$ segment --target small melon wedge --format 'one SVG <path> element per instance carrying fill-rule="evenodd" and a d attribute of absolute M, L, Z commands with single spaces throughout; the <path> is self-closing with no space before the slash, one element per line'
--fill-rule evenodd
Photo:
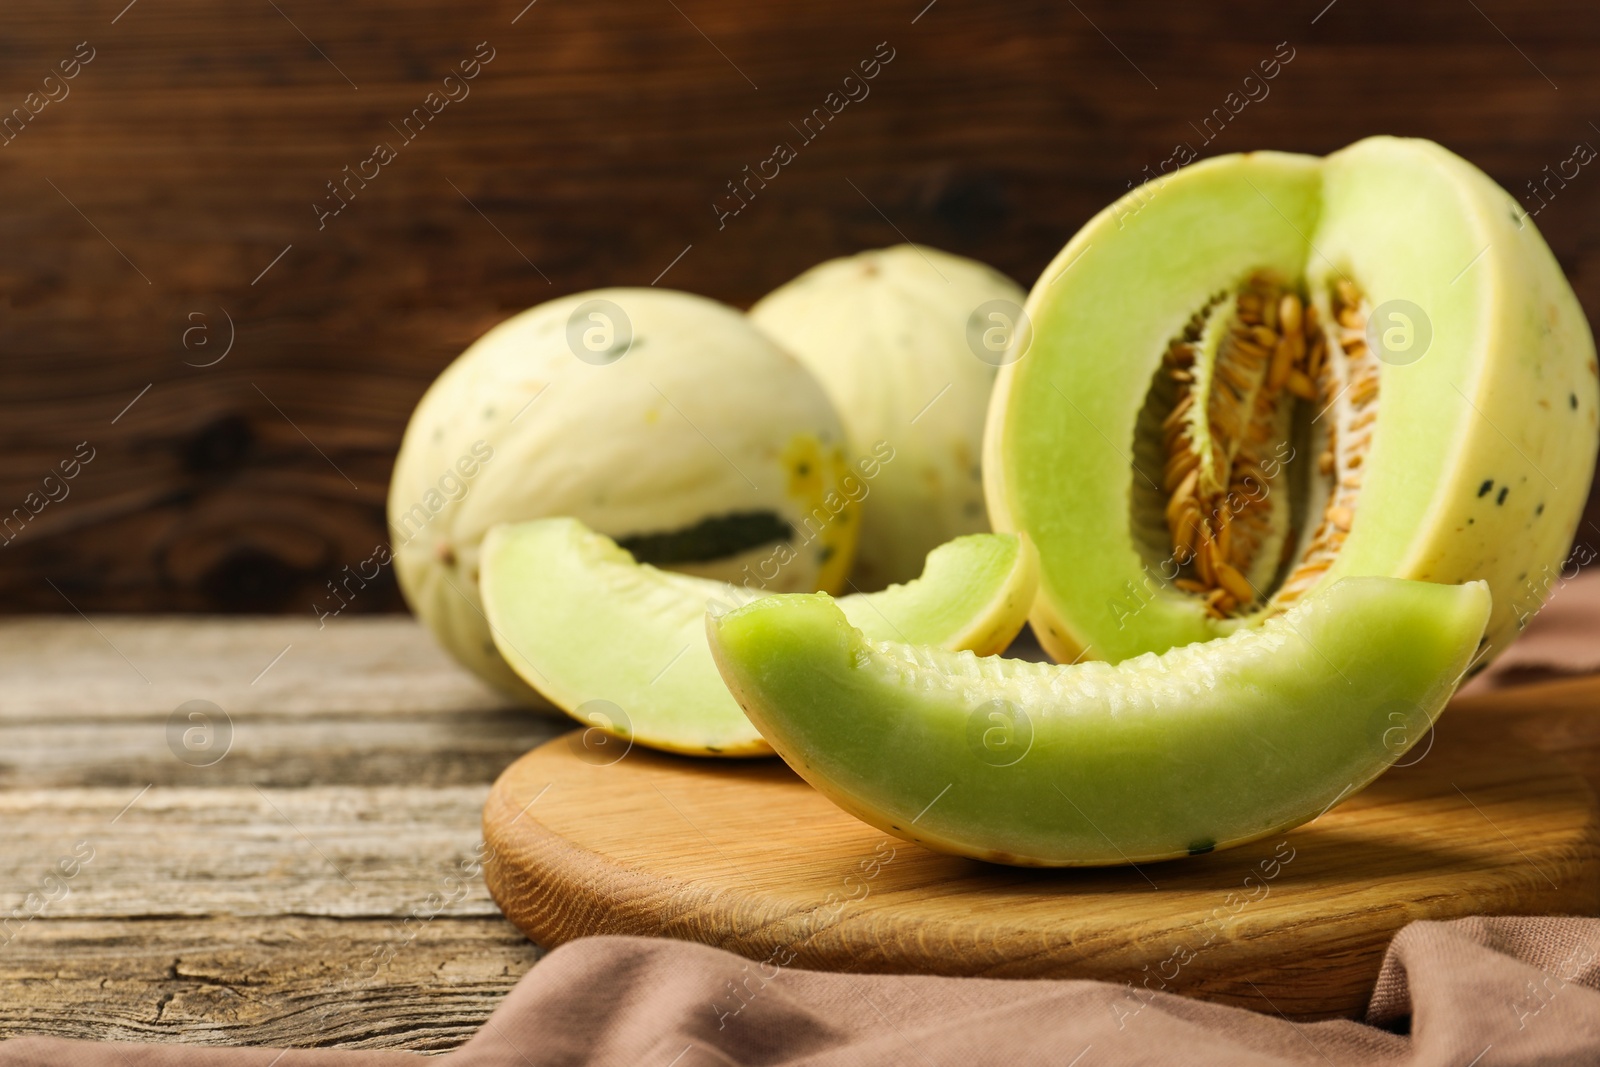
<path fill-rule="evenodd" d="M 795 771 L 846 810 L 887 832 L 948 853 L 1025 866 L 1100 866 L 1154 861 L 1239 845 L 1310 820 L 1365 786 L 1426 733 L 1469 665 L 1489 617 L 1490 596 L 1483 581 L 1456 586 L 1369 577 L 1343 579 L 1266 622 L 1227 637 L 1109 664 L 1056 665 L 994 659 L 876 640 L 855 629 L 825 594 L 772 597 L 708 619 L 711 650 L 729 688 L 764 736 Z"/>
<path fill-rule="evenodd" d="M 641 565 L 626 551 L 571 517 L 496 526 L 484 540 L 480 586 L 490 631 L 502 656 L 524 680 L 577 719 L 653 748 L 694 755 L 757 756 L 773 751 L 729 695 L 710 656 L 704 621 L 708 602 L 724 610 L 764 595 L 760 591 Z M 930 552 L 922 578 L 878 592 L 846 596 L 837 601 L 852 625 L 874 637 L 991 655 L 1002 651 L 1021 629 L 1035 593 L 1036 565 L 1031 544 L 1019 536 L 983 534 L 961 537 Z M 605 700 L 623 712 L 596 721 L 581 708 L 594 700 Z"/>

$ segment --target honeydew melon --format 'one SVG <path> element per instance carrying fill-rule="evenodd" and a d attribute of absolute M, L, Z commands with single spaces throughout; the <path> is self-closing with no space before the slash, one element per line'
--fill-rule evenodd
<path fill-rule="evenodd" d="M 1013 281 L 982 263 L 923 246 L 903 245 L 831 260 L 810 269 L 760 300 L 749 312 L 751 319 L 814 372 L 840 413 L 854 456 L 890 457 L 866 487 L 853 585 L 869 591 L 916 577 L 927 552 L 955 536 L 987 530 L 980 466 L 983 425 L 996 372 L 1019 320 L 1024 293 Z"/>
<path fill-rule="evenodd" d="M 1474 655 L 1491 610 L 1485 582 L 1454 586 L 1372 577 L 1345 579 L 1312 594 L 1281 614 L 1228 637 L 1110 664 L 1059 665 L 992 659 L 870 638 L 855 627 L 826 594 L 771 597 L 707 619 L 711 649 L 725 682 L 760 732 L 795 771 L 846 810 L 886 832 L 939 850 L 1001 863 L 1036 866 L 1111 865 L 1154 861 L 1238 845 L 1308 821 L 1365 786 L 1428 731 Z"/>
<path fill-rule="evenodd" d="M 1515 200 L 1475 167 L 1432 142 L 1378 136 L 1322 158 L 1265 151 L 1195 163 L 1132 193 L 1091 220 L 1043 273 L 1026 301 L 1033 334 L 1027 354 L 1000 371 L 986 433 L 983 466 L 993 528 L 1028 533 L 1040 551 L 1041 578 L 1032 627 L 1052 657 L 1121 659 L 1215 638 L 1257 623 L 1344 576 L 1379 575 L 1447 583 L 1484 579 L 1494 595 L 1480 668 L 1509 643 L 1548 589 L 1581 515 L 1597 451 L 1597 367 L 1588 323 L 1548 246 Z"/>
<path fill-rule="evenodd" d="M 728 693 L 711 659 L 703 620 L 709 603 L 721 611 L 763 595 L 763 590 L 665 571 L 641 563 L 610 539 L 569 518 L 554 518 L 492 528 L 482 546 L 482 599 L 493 638 L 505 662 L 553 703 L 586 724 L 654 748 L 696 755 L 735 756 L 769 755 L 772 751 Z M 875 593 L 846 595 L 837 602 L 851 624 L 874 636 L 987 655 L 1001 652 L 1019 632 L 1032 601 L 1036 574 L 1032 548 L 1018 535 L 963 536 L 930 552 L 920 579 Z"/>
<path fill-rule="evenodd" d="M 455 658 L 500 689 L 528 703 L 541 703 L 496 651 L 479 597 L 479 546 L 488 529 L 497 524 L 568 514 L 620 540 L 646 560 L 679 570 L 786 591 L 836 590 L 845 579 L 852 559 L 863 482 L 846 457 L 844 432 L 828 398 L 809 372 L 734 309 L 691 294 L 655 289 L 606 289 L 563 297 L 518 314 L 488 331 L 445 370 L 421 400 L 407 428 L 391 480 L 388 514 L 399 582 L 409 604 Z"/>

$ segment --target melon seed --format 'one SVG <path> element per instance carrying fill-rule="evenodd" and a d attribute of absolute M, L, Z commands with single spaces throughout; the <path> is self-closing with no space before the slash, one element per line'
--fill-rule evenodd
<path fill-rule="evenodd" d="M 1201 600 L 1211 615 L 1221 617 L 1259 609 L 1262 596 L 1249 576 L 1274 524 L 1285 521 L 1269 501 L 1282 466 L 1281 447 L 1286 425 L 1326 420 L 1316 466 L 1327 492 L 1324 510 L 1305 544 L 1282 543 L 1284 578 L 1271 594 L 1268 606 L 1280 610 L 1315 584 L 1352 527 L 1361 483 L 1359 472 L 1377 414 L 1379 369 L 1365 342 L 1366 304 L 1357 286 L 1343 278 L 1327 293 L 1330 322 L 1325 325 L 1315 303 L 1272 275 L 1260 271 L 1246 279 L 1232 295 L 1218 294 L 1193 316 L 1163 354 L 1163 368 L 1172 400 L 1160 423 L 1164 454 L 1165 519 L 1178 572 L 1174 587 Z M 1213 348 L 1200 343 L 1214 327 L 1221 333 Z M 1269 458 L 1275 477 L 1264 474 Z M 1312 404 L 1324 407 L 1313 419 Z"/>

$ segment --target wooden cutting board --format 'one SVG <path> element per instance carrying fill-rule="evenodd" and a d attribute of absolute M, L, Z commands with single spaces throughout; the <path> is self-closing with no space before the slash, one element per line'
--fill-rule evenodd
<path fill-rule="evenodd" d="M 1384 949 L 1394 933 L 1410 921 L 1480 914 L 1600 914 L 1600 813 L 1589 785 L 1555 758 L 1518 742 L 1491 705 L 1514 697 L 1479 698 L 1472 714 L 1447 714 L 1435 732 L 1374 785 L 1309 825 L 1244 848 L 1136 868 L 1048 871 L 1005 868 L 936 853 L 883 834 L 838 809 L 776 760 L 730 764 L 667 756 L 636 748 L 595 755 L 573 733 L 528 752 L 499 778 L 484 809 L 485 838 L 495 853 L 484 869 L 491 892 L 512 922 L 545 947 L 595 933 L 667 936 L 713 945 L 771 964 L 840 971 L 1101 979 L 1131 984 L 1127 1009 L 1141 1009 L 1140 989 L 1178 992 L 1303 1018 L 1360 1014 L 1370 994 Z"/>

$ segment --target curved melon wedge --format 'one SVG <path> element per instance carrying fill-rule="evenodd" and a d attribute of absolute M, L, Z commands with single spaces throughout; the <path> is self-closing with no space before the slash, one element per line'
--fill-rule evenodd
<path fill-rule="evenodd" d="M 496 526 L 483 541 L 480 588 L 495 646 L 515 671 L 553 703 L 580 720 L 654 748 L 693 755 L 767 756 L 773 751 L 740 710 L 721 681 L 706 643 L 704 617 L 709 603 L 725 609 L 764 595 L 758 591 L 642 565 L 610 539 L 568 517 Z M 1019 536 L 984 534 L 958 538 L 929 553 L 922 578 L 875 593 L 842 597 L 838 602 L 852 625 L 875 637 L 992 655 L 1005 649 L 1023 625 L 1035 592 L 1036 564 L 1031 544 Z M 602 722 L 579 709 L 593 699 L 614 704 Z"/>
<path fill-rule="evenodd" d="M 1371 782 L 1425 733 L 1467 669 L 1490 615 L 1486 583 L 1451 586 L 1371 577 L 1341 580 L 1262 625 L 1216 640 L 1109 664 L 1056 665 L 992 659 L 873 640 L 852 627 L 825 594 L 776 596 L 707 620 L 711 647 L 728 687 L 774 748 L 796 772 L 850 813 L 889 833 L 944 851 L 996 862 L 1033 866 L 1111 865 L 1152 861 L 1239 845 L 1310 820 Z"/>

